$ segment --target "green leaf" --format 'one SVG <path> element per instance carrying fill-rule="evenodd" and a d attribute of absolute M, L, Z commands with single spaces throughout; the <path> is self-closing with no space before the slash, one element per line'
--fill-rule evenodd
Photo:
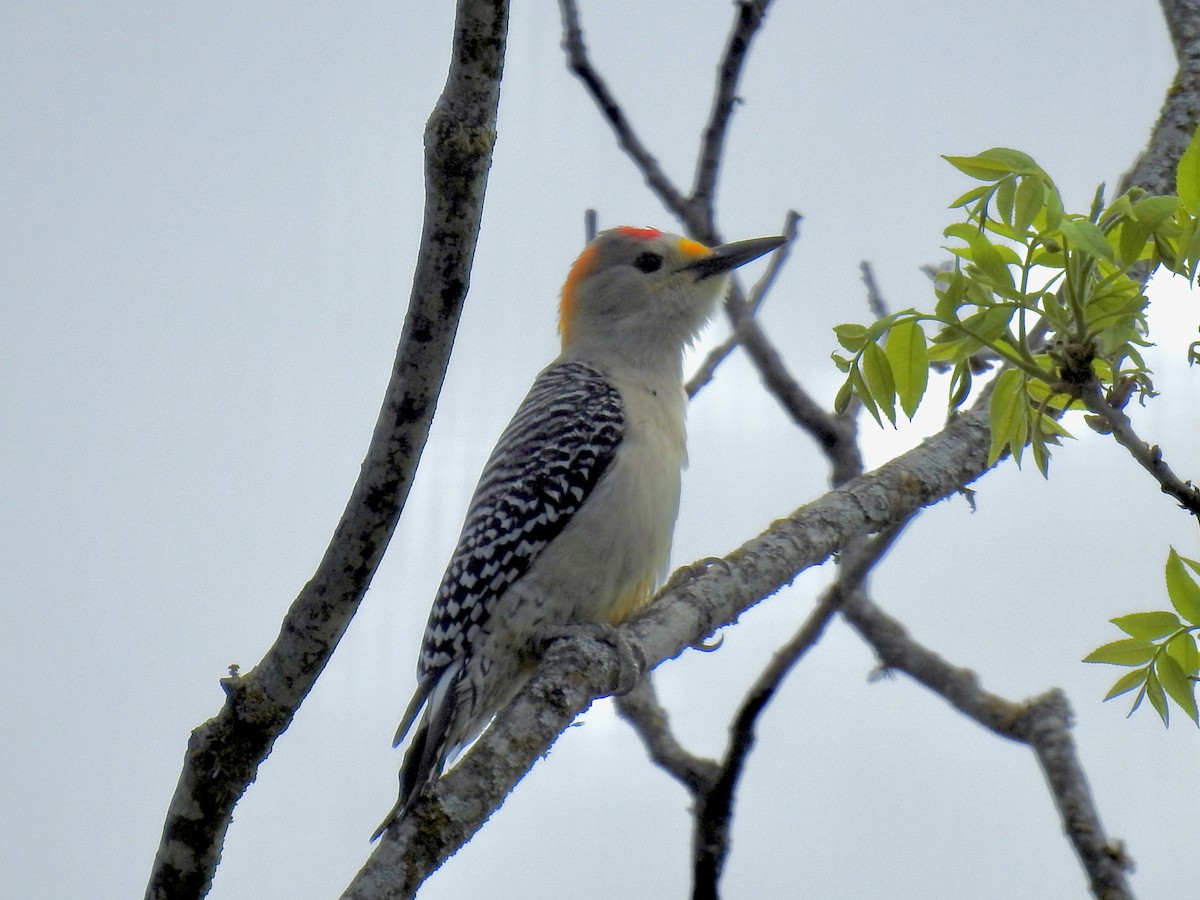
<path fill-rule="evenodd" d="M 1200 128 L 1193 135 L 1188 146 L 1180 158 L 1176 171 L 1176 191 L 1184 208 L 1194 215 L 1200 212 Z"/>
<path fill-rule="evenodd" d="M 1151 670 L 1148 674 L 1145 688 L 1147 697 L 1162 719 L 1164 726 L 1169 726 L 1169 711 L 1162 685 L 1155 672 Z"/>
<path fill-rule="evenodd" d="M 899 317 L 910 311 L 909 310 L 883 317 L 877 320 L 867 327 L 865 337 L 868 342 L 876 342 L 890 330 Z"/>
<path fill-rule="evenodd" d="M 834 361 L 836 366 L 844 373 L 848 373 L 853 364 L 852 360 L 842 356 L 835 352 L 830 354 L 832 361 Z"/>
<path fill-rule="evenodd" d="M 889 333 L 885 345 L 885 354 L 890 365 L 896 392 L 905 413 L 911 421 L 927 388 L 929 366 L 925 334 L 919 322 L 914 319 L 907 319 L 897 323 Z"/>
<path fill-rule="evenodd" d="M 972 387 L 972 376 L 969 364 L 965 359 L 955 365 L 952 374 L 949 391 L 949 405 L 951 409 L 956 409 L 968 398 Z"/>
<path fill-rule="evenodd" d="M 865 380 L 859 366 L 855 365 L 850 372 L 850 381 L 853 386 L 853 391 L 860 399 L 866 409 L 881 427 L 882 422 L 877 405 Z"/>
<path fill-rule="evenodd" d="M 1038 213 L 1042 210 L 1045 200 L 1046 189 L 1040 178 L 1032 176 L 1022 178 L 1016 192 L 1013 216 L 1013 225 L 1014 231 L 1023 234 L 1027 232 Z"/>
<path fill-rule="evenodd" d="M 1119 260 L 1126 266 L 1131 265 L 1147 253 L 1147 238 L 1150 231 L 1143 224 L 1132 220 L 1126 220 L 1116 227 L 1109 235 L 1110 242 L 1115 240 Z"/>
<path fill-rule="evenodd" d="M 884 352 L 877 343 L 872 342 L 866 345 L 862 354 L 862 368 L 864 377 L 874 399 L 891 424 L 895 425 L 895 406 L 896 388 L 890 364 Z"/>
<path fill-rule="evenodd" d="M 1148 673 L 1148 668 L 1139 668 L 1127 673 L 1117 680 L 1103 699 L 1107 701 L 1141 686 L 1146 680 Z"/>
<path fill-rule="evenodd" d="M 1154 656 L 1157 648 L 1151 642 L 1129 638 L 1108 643 L 1103 645 L 1084 657 L 1083 661 L 1091 663 L 1102 663 L 1129 667 L 1146 665 Z"/>
<path fill-rule="evenodd" d="M 1008 445 L 1023 446 L 1023 442 L 1017 442 L 1020 426 L 1024 424 L 1026 396 L 1023 384 L 1023 374 L 1017 369 L 1006 369 L 997 378 L 989 404 L 989 417 L 991 432 L 991 444 L 988 462 L 989 466 L 995 463 Z"/>
<path fill-rule="evenodd" d="M 1200 561 L 1193 560 L 1185 557 L 1180 557 L 1181 561 L 1189 568 L 1199 576 L 1200 576 Z"/>
<path fill-rule="evenodd" d="M 853 394 L 853 384 L 852 380 L 848 378 L 843 384 L 836 395 L 834 403 L 834 412 L 838 415 L 842 415 L 848 407 Z"/>
<path fill-rule="evenodd" d="M 1052 185 L 1047 185 L 1044 209 L 1045 215 L 1045 224 L 1047 229 L 1052 230 L 1057 229 L 1061 224 L 1064 212 L 1061 196 L 1056 188 Z"/>
<path fill-rule="evenodd" d="M 1195 695 L 1195 682 L 1188 678 L 1177 661 L 1168 654 L 1161 654 L 1157 657 L 1154 667 L 1155 674 L 1169 696 L 1196 724 L 1200 724 Z"/>
<path fill-rule="evenodd" d="M 1036 466 L 1044 478 L 1048 478 L 1048 467 L 1050 459 L 1050 454 L 1047 448 L 1047 443 L 1044 437 L 1039 433 L 1034 436 L 1031 442 L 1031 448 Z"/>
<path fill-rule="evenodd" d="M 1058 229 L 1065 239 L 1077 248 L 1082 250 L 1094 258 L 1114 261 L 1114 253 L 1103 232 L 1093 223 L 1084 219 L 1063 219 L 1060 223 Z"/>
<path fill-rule="evenodd" d="M 1041 171 L 1032 158 L 1022 152 L 1006 148 L 992 148 L 974 156 L 942 156 L 950 163 L 965 174 L 983 181 L 996 181 L 1011 173 L 1023 175 L 1041 174 Z"/>
<path fill-rule="evenodd" d="M 957 310 L 966 300 L 966 280 L 962 272 L 957 270 L 944 276 L 939 276 L 939 281 L 935 283 L 935 289 L 938 299 L 935 309 L 935 316 L 944 321 L 951 321 L 957 318 Z"/>
<path fill-rule="evenodd" d="M 1147 196 L 1132 204 L 1129 215 L 1150 232 L 1158 230 L 1163 223 L 1171 218 L 1180 207 L 1180 201 L 1178 197 L 1167 195 L 1165 196 Z"/>
<path fill-rule="evenodd" d="M 1106 185 L 1102 182 L 1096 189 L 1088 216 L 1088 220 L 1094 223 L 1098 222 L 1104 209 L 1104 193 Z"/>
<path fill-rule="evenodd" d="M 1186 560 L 1195 572 L 1197 564 L 1193 561 L 1182 558 L 1171 547 L 1165 571 L 1165 575 L 1168 594 L 1172 604 L 1182 619 L 1193 625 L 1200 625 L 1200 587 L 1187 572 L 1183 565 Z"/>
<path fill-rule="evenodd" d="M 977 201 L 990 194 L 993 189 L 990 185 L 982 185 L 971 189 L 963 194 L 950 204 L 949 208 L 957 208 L 965 206 Z"/>
<path fill-rule="evenodd" d="M 857 353 L 865 344 L 867 330 L 865 326 L 852 323 L 836 325 L 833 330 L 843 348 L 851 352 Z"/>
<path fill-rule="evenodd" d="M 1131 192 L 1126 192 L 1115 199 L 1111 205 L 1104 212 L 1103 218 L 1115 222 L 1126 217 L 1131 217 L 1136 218 L 1132 211 L 1132 202 L 1137 197 L 1131 196 Z"/>
<path fill-rule="evenodd" d="M 1017 180 L 1017 176 L 1008 176 L 998 183 L 995 198 L 996 207 L 1002 221 L 1011 226 L 1013 222 L 1013 217 Z"/>
<path fill-rule="evenodd" d="M 1146 641 L 1153 641 L 1179 631 L 1182 626 L 1177 616 L 1171 612 L 1163 611 L 1130 614 L 1109 620 L 1132 637 Z"/>
<path fill-rule="evenodd" d="M 1166 653 L 1170 655 L 1179 663 L 1185 674 L 1192 676 L 1200 674 L 1200 651 L 1198 651 L 1195 635 L 1190 632 L 1182 632 L 1166 643 Z"/>
<path fill-rule="evenodd" d="M 1194 219 L 1184 230 L 1180 238 L 1178 255 L 1176 261 L 1177 265 L 1190 280 L 1194 281 L 1196 276 L 1197 264 L 1200 259 L 1200 221 Z"/>

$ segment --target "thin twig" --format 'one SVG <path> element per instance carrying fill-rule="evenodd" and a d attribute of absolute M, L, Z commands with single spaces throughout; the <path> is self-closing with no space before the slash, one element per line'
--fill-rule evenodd
<path fill-rule="evenodd" d="M 1175 498 L 1183 508 L 1200 518 L 1200 492 L 1191 483 L 1180 479 L 1166 463 L 1159 448 L 1150 445 L 1140 438 L 1125 411 L 1109 403 L 1101 394 L 1094 382 L 1085 387 L 1080 395 L 1080 399 L 1092 413 L 1101 419 L 1114 438 L 1159 484 L 1163 492 Z"/>
<path fill-rule="evenodd" d="M 738 99 L 736 91 L 748 54 L 750 45 L 762 24 L 771 0 L 737 0 L 737 17 L 727 43 L 718 72 L 718 77 L 713 106 L 709 120 L 704 130 L 690 202 L 692 208 L 702 212 L 707 230 L 714 233 L 713 204 L 717 179 L 730 119 Z"/>
<path fill-rule="evenodd" d="M 756 739 L 757 722 L 785 680 L 808 651 L 818 642 L 827 625 L 892 545 L 905 525 L 907 520 L 890 527 L 870 541 L 859 540 L 841 556 L 838 576 L 824 593 L 799 630 L 776 653 L 748 692 L 731 725 L 729 747 L 719 770 L 720 776 L 708 791 L 697 797 L 693 843 L 693 900 L 715 900 L 719 897 L 718 884 L 728 854 L 734 796 Z"/>
<path fill-rule="evenodd" d="M 867 292 L 867 303 L 872 315 L 879 319 L 885 318 L 889 313 L 887 304 L 878 287 L 871 264 L 865 260 L 860 263 L 861 276 Z"/>
<path fill-rule="evenodd" d="M 768 339 L 756 320 L 739 309 L 732 313 L 735 318 L 738 340 L 757 367 L 765 386 L 780 404 L 795 424 L 807 431 L 826 450 L 843 446 L 846 441 L 845 429 L 838 419 L 816 402 L 790 373 L 781 356 Z"/>
<path fill-rule="evenodd" d="M 563 26 L 562 46 L 567 55 L 569 68 L 584 84 L 615 133 L 621 147 L 633 160 L 651 189 L 673 213 L 683 221 L 687 219 L 688 202 L 661 169 L 656 158 L 650 153 L 633 130 L 607 85 L 591 65 L 583 39 L 576 3 L 572 0 L 559 0 Z"/>
<path fill-rule="evenodd" d="M 712 789 L 720 774 L 720 768 L 715 761 L 694 755 L 680 744 L 671 731 L 667 712 L 659 703 L 653 683 L 652 673 L 647 673 L 633 690 L 614 698 L 616 707 L 620 715 L 629 722 L 643 742 L 652 761 L 683 785 L 693 797 L 701 796 Z"/>

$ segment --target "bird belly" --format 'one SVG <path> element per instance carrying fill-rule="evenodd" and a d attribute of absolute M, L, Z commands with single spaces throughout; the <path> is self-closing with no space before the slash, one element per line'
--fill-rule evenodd
<path fill-rule="evenodd" d="M 631 403 L 626 401 L 630 423 L 619 454 L 585 503 L 555 540 L 545 548 L 527 574 L 513 587 L 523 599 L 531 597 L 548 604 L 555 612 L 545 620 L 620 623 L 643 608 L 665 576 L 680 498 L 680 475 L 684 460 L 683 418 L 664 403 Z M 647 420 L 655 420 L 654 427 L 648 427 Z"/>

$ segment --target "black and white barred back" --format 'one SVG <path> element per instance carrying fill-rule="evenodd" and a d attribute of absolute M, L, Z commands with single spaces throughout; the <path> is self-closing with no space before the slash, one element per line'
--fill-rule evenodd
<path fill-rule="evenodd" d="M 489 458 L 472 499 L 470 511 L 430 615 L 418 670 L 418 680 L 426 684 L 455 659 L 469 653 L 477 635 L 487 622 L 494 604 L 528 569 L 543 548 L 561 532 L 609 467 L 623 436 L 625 421 L 621 396 L 600 371 L 584 363 L 574 362 L 551 366 L 538 377 Z"/>

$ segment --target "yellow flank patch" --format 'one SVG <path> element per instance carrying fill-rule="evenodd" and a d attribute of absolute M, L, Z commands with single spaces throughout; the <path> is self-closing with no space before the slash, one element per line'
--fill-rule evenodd
<path fill-rule="evenodd" d="M 562 289 L 560 306 L 559 327 L 563 348 L 568 347 L 573 338 L 576 292 L 579 284 L 593 271 L 597 261 L 598 250 L 593 242 L 586 247 L 572 266 Z"/>
<path fill-rule="evenodd" d="M 609 613 L 608 622 L 612 625 L 618 625 L 642 610 L 653 596 L 654 579 L 648 577 L 637 583 L 633 588 L 618 599 Z"/>
<path fill-rule="evenodd" d="M 679 238 L 679 248 L 686 256 L 700 258 L 709 255 L 711 252 L 710 248 L 696 241 L 686 238 Z"/>

